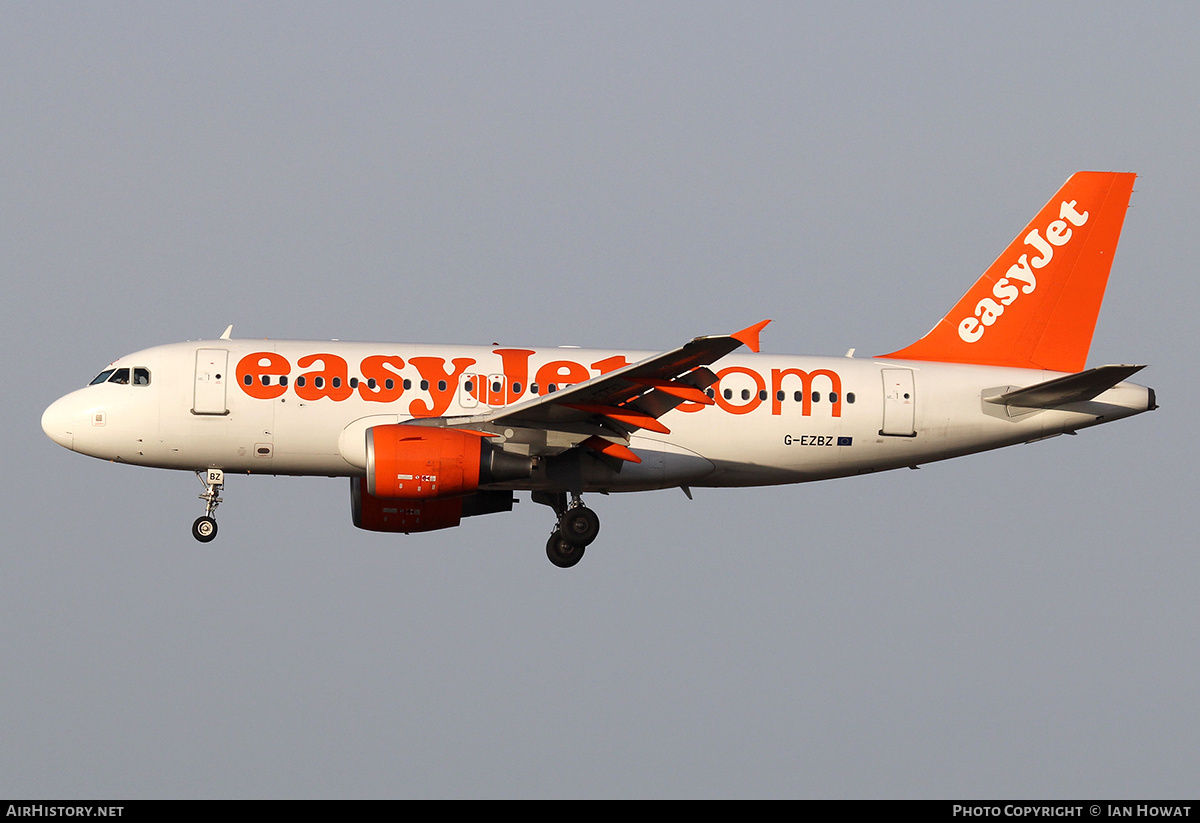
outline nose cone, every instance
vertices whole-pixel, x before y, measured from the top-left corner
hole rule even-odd
[[[73,450],[74,446],[74,432],[79,423],[79,416],[77,406],[72,397],[68,395],[52,403],[44,412],[41,419],[41,424],[44,431],[49,438],[65,448]]]

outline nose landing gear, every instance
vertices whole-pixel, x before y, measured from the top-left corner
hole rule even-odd
[[[209,469],[203,473],[197,470],[196,475],[205,488],[205,492],[198,497],[206,503],[205,515],[195,520],[192,526],[192,535],[197,541],[205,543],[209,542],[215,538],[217,533],[217,524],[214,515],[216,509],[222,501],[220,491],[223,486],[223,471],[219,469]]]
[[[549,560],[559,568],[568,568],[577,564],[584,554],[586,546],[595,540],[598,535],[600,526],[599,519],[595,512],[583,505],[580,495],[572,493],[570,506],[567,502],[565,493],[533,492],[533,501],[552,507],[557,516],[556,524],[548,540],[546,549]]]

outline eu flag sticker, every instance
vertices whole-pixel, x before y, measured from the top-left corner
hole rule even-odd
[[[837,437],[837,446],[852,446],[852,437]]]

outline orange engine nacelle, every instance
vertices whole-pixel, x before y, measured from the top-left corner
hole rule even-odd
[[[530,457],[506,453],[492,446],[480,432],[400,424],[371,427],[366,433],[366,491],[375,497],[408,500],[426,500],[450,498],[471,494],[482,485],[527,477],[533,472]]]
[[[366,480],[354,476],[351,480],[351,504],[353,524],[359,528],[372,531],[413,533],[436,530],[458,526],[463,517],[511,510],[515,501],[510,491],[480,491],[470,495],[441,499],[417,499],[413,500],[381,498],[370,494],[366,489]]]
[[[481,435],[458,430],[396,424],[370,428],[366,434],[367,470],[367,491],[372,495],[385,498],[424,499],[460,496],[476,490],[480,483]]]

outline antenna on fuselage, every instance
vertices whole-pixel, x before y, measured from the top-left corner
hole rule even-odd
[[[231,323],[220,337],[220,339],[225,340],[231,339],[231,333],[233,327]]]

